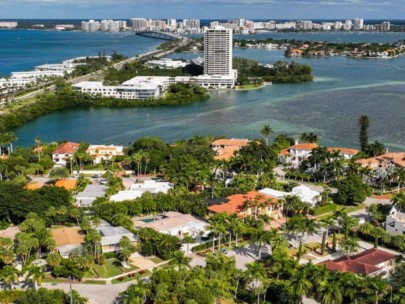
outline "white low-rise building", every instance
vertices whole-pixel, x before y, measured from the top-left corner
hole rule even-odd
[[[320,201],[321,195],[319,192],[313,190],[306,186],[302,185],[296,187],[294,187],[291,192],[284,192],[269,188],[265,188],[261,190],[259,190],[260,193],[278,198],[284,198],[287,196],[295,195],[299,197],[302,201],[311,205],[312,206],[314,206]]]
[[[151,180],[147,180],[142,183],[136,183],[132,185],[129,190],[120,191],[116,194],[110,197],[110,201],[119,202],[127,200],[133,200],[142,196],[143,193],[148,192],[153,194],[162,193],[167,194],[170,189],[173,189],[174,185],[168,182],[163,182]]]
[[[0,87],[5,88],[16,88],[27,87],[36,84],[36,80],[31,78],[1,78],[0,81]]]
[[[146,62],[146,65],[150,68],[170,69],[174,69],[181,68],[185,67],[187,64],[186,62],[179,60],[175,60],[168,58],[161,58],[163,59],[153,60]]]
[[[113,157],[122,155],[124,154],[123,150],[124,148],[123,146],[105,145],[90,145],[87,150],[86,152],[92,157],[95,164],[99,164],[100,163],[104,160],[111,160]]]
[[[51,70],[45,71],[41,71],[37,70],[39,71],[31,71],[17,72],[13,72],[11,73],[11,77],[15,79],[33,79],[44,78],[59,77],[63,77],[67,74],[66,73],[65,71],[49,71]]]
[[[405,234],[405,209],[401,209],[398,205],[394,205],[391,209],[389,214],[386,219],[386,232],[390,234],[402,235]]]
[[[209,231],[206,229],[209,225],[207,222],[200,219],[199,218],[189,214],[184,214],[176,212],[166,212],[159,216],[148,219],[132,219],[136,228],[151,228],[156,230],[161,233],[169,234],[175,236],[182,237],[187,234],[195,238],[207,235]]]

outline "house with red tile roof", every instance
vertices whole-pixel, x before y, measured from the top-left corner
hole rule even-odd
[[[359,164],[363,167],[366,167],[374,171],[375,170],[379,168],[380,168],[384,170],[388,170],[392,168],[405,168],[405,152],[390,152],[392,153],[387,153],[377,156],[365,159],[363,159],[356,161]]]
[[[282,163],[290,163],[295,166],[299,166],[300,163],[311,155],[313,149],[314,149],[320,146],[319,145],[314,143],[298,143],[294,145],[279,152],[279,161]]]
[[[326,149],[330,152],[339,152],[344,158],[345,159],[350,159],[355,155],[361,151],[358,150],[349,148],[339,147],[329,147]]]
[[[396,255],[376,248],[373,248],[351,256],[344,256],[340,258],[333,260],[328,260],[320,263],[317,265],[325,265],[328,269],[332,271],[347,272],[352,272],[359,275],[368,276],[378,276],[385,277],[394,269],[395,265],[395,261]]]
[[[96,164],[100,163],[104,160],[110,160],[114,157],[116,156],[123,155],[124,154],[123,149],[124,151],[124,146],[104,145],[90,145],[87,150],[86,153],[87,153],[93,158],[93,162]]]
[[[65,142],[58,146],[52,153],[52,159],[57,165],[66,166],[67,160],[69,160],[73,155],[80,145],[79,143],[69,142]]]
[[[232,138],[230,139],[218,139],[212,142],[211,145],[212,148],[216,153],[215,159],[220,160],[229,160],[230,158],[234,157],[237,152],[242,148],[248,145],[251,142],[247,139],[242,139]]]
[[[267,215],[275,219],[281,218],[283,215],[283,205],[279,199],[273,196],[266,195],[255,191],[251,191],[246,194],[237,194],[229,196],[226,198],[224,203],[220,204],[215,204],[208,207],[209,212],[210,214],[221,213],[225,212],[230,215],[236,214],[239,218],[245,218],[249,216],[263,215]]]

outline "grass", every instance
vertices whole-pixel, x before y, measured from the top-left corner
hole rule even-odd
[[[324,219],[331,215],[332,215],[333,212],[335,210],[341,207],[342,208],[344,208],[344,212],[347,213],[349,213],[360,210],[365,208],[366,207],[362,204],[354,205],[355,206],[350,206],[338,205],[333,203],[328,205],[320,207],[319,208],[320,209],[324,207],[333,208],[328,206],[333,205],[337,206],[336,207],[333,211],[327,211],[327,212],[318,213],[318,207],[315,212],[315,215],[322,214],[319,216],[317,216],[317,219],[320,220]]]
[[[92,278],[96,277],[107,278],[120,275],[124,273],[125,272],[129,272],[137,269],[137,267],[130,264],[130,268],[124,268],[118,260],[114,259],[112,259],[105,261],[104,265],[100,265],[94,264],[91,270],[91,271],[86,272],[84,277],[87,278]]]
[[[256,89],[264,87],[264,84],[248,84],[244,85],[240,85],[235,87],[235,90],[249,90]]]
[[[65,283],[69,282],[69,280],[65,278],[54,278],[51,276],[45,276],[47,277],[43,278],[42,282],[45,283]]]
[[[316,207],[315,210],[315,214],[316,216],[331,212],[336,211],[334,210],[338,209],[339,205],[333,203],[329,203],[329,204],[322,206]]]
[[[156,264],[158,264],[164,262],[164,260],[159,258],[160,257],[153,257],[148,259],[150,259],[150,260]]]
[[[106,285],[106,281],[92,280],[88,280],[81,283],[84,284],[99,285]]]
[[[148,270],[144,270],[146,271],[142,274],[136,273],[135,276],[131,277],[125,276],[123,280],[114,279],[110,282],[112,282],[112,284],[117,284],[126,282],[131,281],[142,278],[142,277],[146,277],[151,275],[152,273]]]

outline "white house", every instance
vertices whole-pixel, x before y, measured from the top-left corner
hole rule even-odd
[[[57,165],[66,166],[67,161],[73,157],[73,155],[80,145],[79,143],[69,142],[65,142],[57,147],[52,153],[52,159]]]
[[[389,214],[386,218],[386,232],[390,234],[401,234],[399,235],[405,234],[405,209],[400,209],[399,206],[394,205],[391,209]]]
[[[283,198],[289,195],[294,195],[298,196],[301,200],[302,201],[311,205],[312,206],[314,206],[319,202],[320,198],[320,193],[309,188],[309,187],[303,185],[299,185],[301,186],[294,187],[291,192],[284,192],[269,188],[267,188],[257,191],[259,192],[266,195],[273,196],[277,198]]]
[[[132,185],[129,190],[120,191],[116,194],[110,197],[110,201],[119,202],[126,200],[133,200],[142,196],[143,193],[148,192],[153,194],[162,193],[166,193],[175,186],[168,182],[159,181],[151,180],[147,180],[142,183],[136,183]]]
[[[298,166],[302,161],[308,158],[311,154],[313,149],[317,148],[318,146],[317,144],[309,143],[304,143],[300,144],[296,144],[288,148],[281,151],[280,150],[279,157],[279,161],[282,163],[290,163],[294,165],[294,166]]]
[[[90,145],[87,150],[86,152],[92,157],[95,164],[101,163],[104,160],[110,160],[114,157],[117,156],[122,155],[125,153],[123,151],[124,147],[122,146],[106,145]]]
[[[101,236],[101,241],[100,241],[102,248],[102,252],[119,252],[121,249],[119,245],[120,240],[124,236],[128,237],[132,244],[136,244],[139,240],[134,234],[125,228],[120,226],[113,226],[109,223],[103,220],[102,221],[97,229]]]
[[[187,234],[195,238],[200,238],[198,237],[205,236],[208,232],[206,228],[210,225],[206,222],[192,215],[188,214],[184,214],[176,212],[165,212],[160,216],[154,217],[150,219],[132,219],[136,228],[151,228],[156,230],[162,233],[169,234],[175,236],[181,237]]]

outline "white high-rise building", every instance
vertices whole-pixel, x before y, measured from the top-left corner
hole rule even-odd
[[[364,26],[364,19],[362,19],[356,18],[354,21],[354,30],[363,30]]]
[[[142,31],[146,29],[147,25],[147,20],[143,18],[133,18],[131,19],[132,25],[132,30],[135,31]]]
[[[385,21],[381,23],[381,31],[390,31],[390,25],[391,25],[389,21]]]
[[[233,44],[233,37],[232,30],[219,26],[217,26],[211,29],[207,29],[204,34],[204,74],[211,75],[232,75],[232,66]]]

